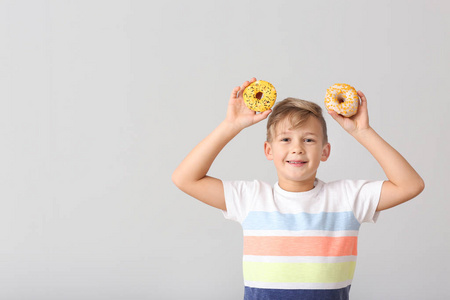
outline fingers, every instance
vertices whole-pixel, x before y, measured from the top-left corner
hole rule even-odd
[[[360,97],[361,98],[365,98],[365,96],[363,92],[359,90],[358,89],[357,93]]]
[[[239,95],[243,95],[242,94],[246,88],[247,87],[251,84],[250,83],[249,81],[245,81],[244,83],[240,88],[240,90]]]
[[[247,87],[252,83],[256,81],[256,79],[254,76],[250,81],[246,81],[239,87],[235,87],[237,88],[233,89],[231,96],[235,98],[238,98],[242,93],[245,89]]]
[[[240,91],[240,87],[238,86],[236,87],[232,90],[231,97],[233,98],[237,98],[238,96],[238,92]]]
[[[361,91],[357,91],[357,93],[361,100],[361,106],[366,106],[367,104],[367,100],[363,92]]]
[[[252,83],[256,81],[256,78],[254,77],[249,81],[245,81],[244,83],[241,87],[242,91],[243,90]]]

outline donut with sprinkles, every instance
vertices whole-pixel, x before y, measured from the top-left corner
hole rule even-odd
[[[359,104],[359,98],[355,88],[347,84],[339,83],[335,84],[329,88],[327,90],[325,98],[325,105],[328,110],[332,110],[346,117],[350,117],[356,114],[358,110]]]
[[[276,90],[272,84],[266,81],[259,80],[252,83],[246,87],[243,93],[243,97],[245,105],[250,109],[257,112],[263,112],[270,109],[274,104],[276,100],[277,94]]]

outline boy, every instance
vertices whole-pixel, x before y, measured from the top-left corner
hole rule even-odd
[[[271,110],[258,114],[248,109],[243,102],[242,95],[245,88],[257,79],[253,78],[232,91],[225,120],[207,137],[194,148],[173,173],[172,180],[181,190],[207,204],[222,210],[226,218],[241,222],[244,232],[244,256],[243,263],[245,287],[244,299],[347,299],[355,268],[357,239],[360,224],[364,222],[375,222],[379,211],[393,207],[417,196],[424,188],[423,180],[400,154],[387,143],[369,126],[367,104],[364,93],[357,91],[361,101],[358,113],[350,118],[345,118],[332,111],[328,112],[338,123],[373,155],[384,171],[389,180],[383,181],[343,180],[325,183],[315,177],[320,162],[327,160],[330,154],[330,145],[327,140],[326,124],[319,106],[311,102],[290,98],[281,101],[274,108],[267,125],[267,141],[263,144],[266,158],[273,161],[277,171],[278,181],[273,187],[263,182],[224,181],[208,176],[207,172],[218,154],[229,141],[245,128],[261,121],[269,116]]]

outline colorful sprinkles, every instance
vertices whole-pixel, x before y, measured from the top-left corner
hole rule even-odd
[[[339,83],[341,84],[335,84],[328,89],[325,98],[325,105],[328,110],[333,110],[342,115],[346,117],[350,117],[356,114],[358,109],[359,103],[359,98],[355,89],[351,86],[347,84]]]
[[[270,82],[259,80],[252,83],[244,90],[243,95],[244,101],[247,107],[252,110],[258,112],[262,112],[270,109],[274,104],[276,100],[277,93],[274,87]],[[261,95],[260,99],[256,96],[260,96]]]

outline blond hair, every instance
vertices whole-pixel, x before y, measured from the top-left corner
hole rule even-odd
[[[277,125],[284,119],[288,119],[293,129],[296,129],[303,125],[310,117],[314,117],[321,123],[323,134],[323,143],[325,144],[328,142],[326,122],[322,114],[322,110],[320,106],[313,102],[289,97],[279,102],[274,106],[273,110],[268,119],[267,126],[267,141],[271,142],[274,136]]]

